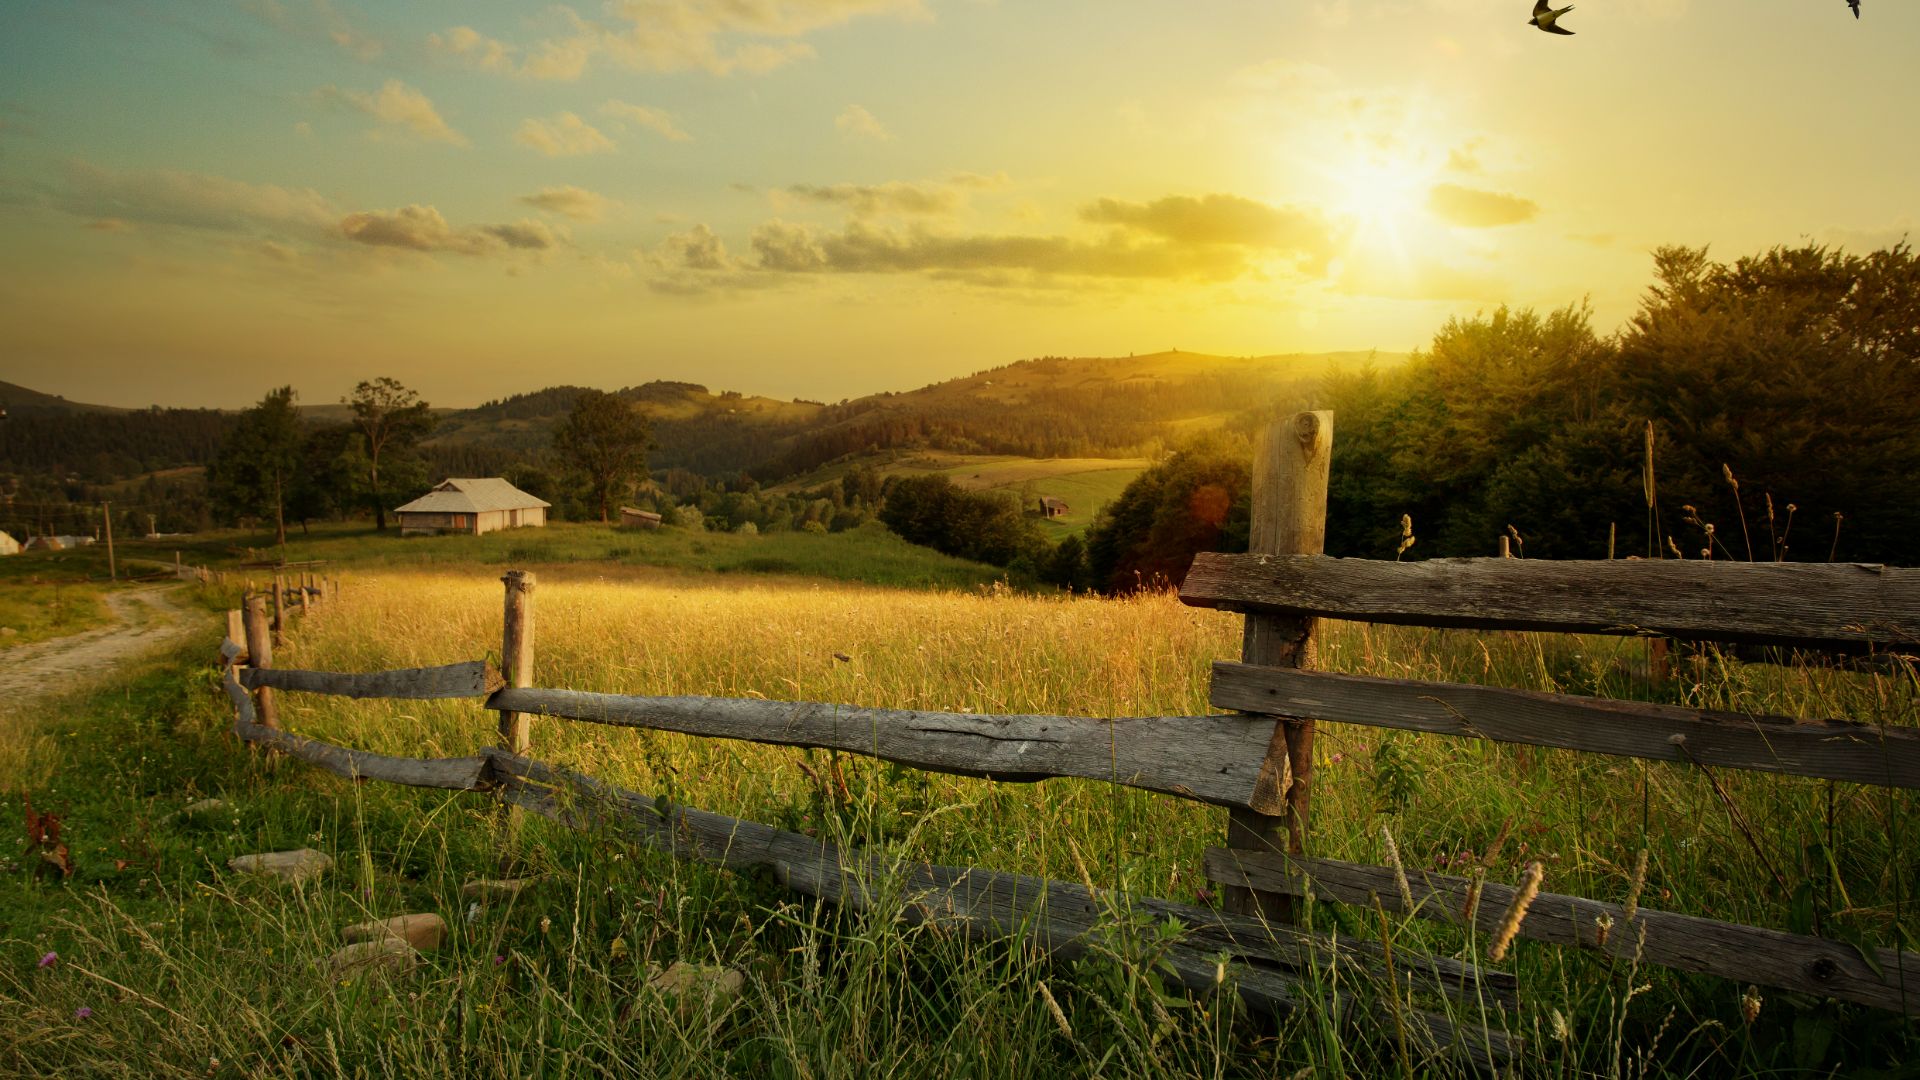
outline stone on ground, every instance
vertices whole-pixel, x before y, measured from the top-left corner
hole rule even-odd
[[[704,997],[717,1003],[725,1003],[739,996],[744,986],[744,974],[737,969],[677,961],[664,971],[653,974],[647,985],[664,995],[680,997],[683,1002],[696,997]]]
[[[332,857],[313,849],[303,848],[291,851],[275,852],[239,856],[228,861],[229,868],[238,872],[264,874],[297,884],[306,882],[325,873],[333,864]]]
[[[347,945],[331,954],[323,963],[333,977],[344,977],[364,973],[406,974],[417,967],[420,960],[419,953],[403,939],[391,936]]]
[[[221,798],[206,798],[187,805],[170,817],[192,819],[224,812],[228,809],[228,804]]]
[[[403,941],[416,950],[429,951],[437,949],[443,943],[447,927],[440,915],[432,913],[418,913],[358,924],[345,928],[342,939],[348,942],[371,942],[387,939]]]
[[[477,880],[464,884],[461,891],[462,898],[483,902],[509,900],[518,896],[523,890],[537,882],[539,877],[498,880]]]

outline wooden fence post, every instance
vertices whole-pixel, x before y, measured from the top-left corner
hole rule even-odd
[[[270,668],[272,664],[272,634],[264,597],[251,593],[245,599],[245,632],[249,666],[258,669]],[[265,727],[277,728],[277,710],[272,689],[263,686],[256,691],[258,720]]]
[[[1318,555],[1324,552],[1328,482],[1333,433],[1333,412],[1301,412],[1266,426],[1258,440],[1252,474],[1250,553],[1258,555]],[[1230,810],[1227,843],[1228,848],[1304,854],[1310,799],[1314,721],[1282,718],[1277,723],[1256,781],[1250,808]],[[1250,614],[1245,617],[1242,662],[1275,667],[1308,668],[1314,667],[1314,617]],[[1295,920],[1292,897],[1230,886],[1225,897],[1228,910],[1288,923]]]
[[[505,588],[504,625],[502,660],[508,687],[527,688],[533,686],[532,672],[534,653],[534,612],[532,598],[536,577],[532,572],[511,569],[502,578]],[[501,711],[499,719],[499,732],[502,748],[516,755],[526,755],[530,747],[529,717],[521,712]]]
[[[244,648],[247,641],[244,618],[244,613],[238,609],[230,609],[227,613],[227,638],[236,644]]]
[[[282,640],[283,630],[283,616],[284,582],[282,575],[276,573],[272,579],[272,609],[270,626],[273,639],[276,643]]]

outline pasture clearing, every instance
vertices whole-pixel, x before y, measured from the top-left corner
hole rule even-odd
[[[8,774],[69,801],[86,890],[8,881],[0,1020],[28,1033],[16,1060],[105,1073],[115,1052],[157,1069],[216,1057],[260,1071],[362,1066],[505,1074],[544,1061],[605,1074],[855,1076],[883,1068],[918,1075],[1322,1075],[1445,1071],[1447,1064],[1400,1058],[1391,1033],[1310,1006],[1275,1033],[1231,1022],[1231,1009],[1164,996],[1152,979],[1154,928],[1131,927],[1106,954],[1071,967],[809,904],[764,880],[669,861],[528,822],[519,858],[553,874],[522,907],[461,928],[456,948],[406,984],[328,984],[312,967],[345,922],[412,909],[462,915],[458,882],[498,870],[492,820],[477,799],[342,782],[298,767],[260,768],[231,746],[205,658],[217,636],[210,611],[206,648],[173,661],[202,675],[185,690],[154,676],[55,719],[17,718],[34,750]],[[1911,794],[1820,782],[1693,769],[1322,723],[1316,773],[1315,854],[1379,863],[1386,825],[1409,867],[1448,867],[1506,884],[1539,859],[1550,891],[1620,900],[1641,849],[1649,851],[1645,901],[1666,910],[1913,946]],[[1240,620],[1155,594],[1116,601],[640,573],[597,581],[598,567],[540,567],[538,684],[614,692],[803,699],[907,708],[1104,715],[1204,713],[1210,661],[1237,655]],[[1013,786],[924,773],[841,755],[560,723],[533,718],[535,754],[643,792],[915,859],[1005,869],[1204,901],[1199,852],[1224,835],[1225,811],[1085,780]],[[1521,979],[1522,1013],[1484,1019],[1527,1039],[1522,1074],[1727,1074],[1840,1065],[1898,1068],[1914,1051],[1911,1024],[1890,1014],[1769,991],[1750,1021],[1744,987],[1520,942],[1505,965]],[[1708,652],[1655,684],[1638,641],[1333,624],[1322,648],[1328,670],[1588,693],[1803,715],[1915,723],[1911,671],[1856,672],[1743,664]],[[278,665],[359,672],[498,656],[498,568],[472,565],[348,574],[340,601],[320,607],[277,657]],[[493,741],[493,717],[471,702],[358,702],[284,694],[280,716],[290,731],[413,757],[464,754]],[[643,988],[646,962],[726,962],[752,973],[747,996],[717,1014],[661,1008]],[[217,870],[231,854],[306,845],[330,849],[341,861],[330,883],[291,900]],[[1323,905],[1308,915],[1321,928],[1483,962],[1464,930]],[[101,1010],[105,983],[34,959],[61,949],[85,967],[188,1017],[165,1028],[137,998]],[[189,797],[219,792],[236,810],[214,828],[158,824]],[[158,868],[111,862],[131,841],[151,845]]]

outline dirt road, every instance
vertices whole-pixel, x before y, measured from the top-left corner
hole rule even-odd
[[[112,626],[0,651],[0,697],[13,702],[63,691],[113,672],[122,662],[142,656],[192,631],[189,613],[175,602],[172,585],[109,593],[104,597],[116,621]]]

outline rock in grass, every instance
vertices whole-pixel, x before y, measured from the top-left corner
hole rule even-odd
[[[199,819],[226,812],[229,805],[221,798],[206,798],[190,804],[168,816],[167,821]]]
[[[265,853],[240,856],[229,860],[229,868],[237,872],[263,874],[297,884],[304,883],[325,873],[333,864],[332,857],[313,849],[303,848],[291,851]]]
[[[725,1003],[739,997],[744,985],[744,974],[737,969],[677,961],[664,971],[655,974],[648,980],[648,986],[665,995],[679,998],[682,1004],[701,998],[717,1003]]]
[[[483,902],[512,900],[524,890],[538,881],[538,877],[497,880],[476,880],[463,885],[461,892],[463,898]]]
[[[403,941],[416,950],[427,951],[438,949],[444,940],[447,927],[440,915],[431,913],[420,913],[399,916],[350,926],[343,931],[342,938],[348,942],[369,942],[390,939]]]
[[[385,937],[347,945],[331,954],[323,963],[328,973],[337,979],[364,973],[405,974],[417,967],[420,960],[419,953],[405,940],[395,937]]]

